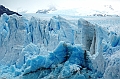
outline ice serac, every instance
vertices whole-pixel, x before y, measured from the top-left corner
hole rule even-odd
[[[68,43],[74,44],[74,36],[75,32],[78,27],[74,25],[74,24],[63,18],[59,16],[58,17],[54,16],[50,21],[48,27],[49,27],[50,35],[50,39],[51,37],[50,42],[48,45],[51,45],[49,47],[52,45],[54,45],[54,48],[52,47],[53,48],[49,48],[50,51],[52,49],[53,50],[57,45],[59,42],[60,41],[64,41]],[[54,40],[56,41],[53,41]]]
[[[3,14],[0,18],[0,72],[0,78],[17,79],[15,78],[24,79],[115,79],[113,78],[118,79],[120,78],[119,70],[120,63],[119,59],[120,49],[120,36],[119,34],[114,32],[115,31],[109,31],[98,25],[94,25],[87,21],[83,19],[79,19],[78,21],[73,21],[67,20],[60,16],[54,16],[48,20],[43,20],[35,17],[31,17],[31,19],[28,19],[22,16],[13,15],[9,16],[7,14]]]
[[[20,53],[22,49],[26,44],[27,40],[26,41],[27,33],[26,29],[27,25],[26,21],[28,21],[24,18],[20,17],[19,18],[15,15],[11,16],[9,16],[5,14],[1,16],[1,24],[2,22],[1,26],[1,30],[0,33],[1,31],[0,38],[1,36],[0,41],[1,39],[0,46],[2,47],[0,47],[2,54],[3,54],[5,55],[0,58],[2,58],[0,62],[2,63],[0,64],[6,64],[8,65],[15,64],[15,62],[19,56]]]
[[[95,49],[95,46],[92,44],[95,43],[96,39],[95,41],[96,36],[95,31],[96,33],[95,29],[95,25],[94,25],[89,22],[85,20],[80,20],[79,23],[80,26],[81,24],[82,32],[82,36],[81,40],[82,38],[82,43],[84,47],[87,51],[90,51],[91,44],[93,48],[94,46],[94,48],[91,49]]]

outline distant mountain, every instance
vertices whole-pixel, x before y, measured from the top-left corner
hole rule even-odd
[[[40,13],[44,14],[49,13],[49,10],[45,10],[47,9],[43,10],[39,10],[35,13]]]
[[[12,11],[7,8],[6,8],[2,5],[0,5],[0,16],[4,13],[6,13],[8,15],[17,14],[19,16],[23,16],[21,15],[16,12]]]
[[[79,16],[94,16],[105,17],[109,17],[107,16],[111,17],[115,16],[113,17],[120,17],[120,11],[116,8],[112,6],[114,5],[102,5],[100,6],[92,8],[94,7],[82,7],[67,9],[63,9],[59,10],[59,9],[55,11],[49,12],[51,14],[56,14],[63,15],[61,14],[66,15],[77,16],[81,15]]]
[[[111,16],[118,17],[119,17],[119,13],[111,6],[113,5],[104,5],[102,8],[101,6],[102,10],[93,10],[93,14],[90,16],[99,16],[104,17],[108,16],[113,17]]]
[[[54,7],[49,7],[49,9],[45,9],[39,10],[35,13],[40,13],[44,14],[54,11],[58,10],[53,6]]]
[[[111,6],[113,5],[105,5],[103,6],[111,10],[113,10],[115,9]]]

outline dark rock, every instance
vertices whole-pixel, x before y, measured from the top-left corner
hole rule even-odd
[[[23,15],[21,15],[16,12],[12,11],[7,8],[6,8],[2,5],[0,5],[0,16],[4,13],[6,13],[8,15],[17,14],[15,15],[21,16]]]

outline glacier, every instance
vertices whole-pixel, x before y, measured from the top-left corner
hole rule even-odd
[[[101,17],[81,17],[73,18],[72,20],[59,16],[53,16],[48,19],[45,18],[32,16],[28,18],[28,16],[24,16],[10,15],[10,16],[4,13],[0,18],[0,54],[0,79],[120,79],[120,35],[119,28],[120,18],[118,17],[113,18],[113,17]],[[118,19],[116,20],[113,19]]]

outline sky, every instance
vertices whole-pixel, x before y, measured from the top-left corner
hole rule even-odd
[[[0,4],[1,4],[10,9],[11,10],[18,12],[19,11],[27,11],[29,13],[33,13],[40,9],[46,9],[50,7],[50,6],[54,6],[58,9],[68,9],[75,8],[84,7],[88,8],[86,7],[91,8],[101,8],[101,6],[106,5],[112,5],[114,9],[115,7],[117,10],[120,6],[119,7],[120,1],[120,0],[0,0]]]

